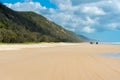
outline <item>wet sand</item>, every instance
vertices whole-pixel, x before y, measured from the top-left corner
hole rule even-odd
[[[87,43],[74,44],[58,43],[54,43],[50,44],[39,44],[19,45],[0,45],[0,80],[120,80],[120,58],[111,57],[101,56],[101,54],[108,53],[120,53],[120,46],[118,45],[101,45],[103,44],[95,45],[96,44],[91,45]]]

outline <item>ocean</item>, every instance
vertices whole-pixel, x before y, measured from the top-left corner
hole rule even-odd
[[[102,56],[109,57],[113,57],[120,58],[120,53],[104,53],[106,54],[102,54]]]
[[[107,44],[116,45],[120,45],[120,42],[98,42],[101,44]]]

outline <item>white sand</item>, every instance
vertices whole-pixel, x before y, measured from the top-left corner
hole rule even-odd
[[[27,48],[38,48],[51,47],[61,46],[74,45],[80,45],[78,44],[73,43],[75,44],[71,43],[67,44],[69,43],[40,43],[38,44],[4,44],[0,45],[0,51],[13,50],[19,50]]]

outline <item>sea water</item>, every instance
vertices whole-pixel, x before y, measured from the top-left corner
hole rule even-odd
[[[99,42],[102,44],[107,44],[116,45],[120,45],[120,42]]]
[[[102,54],[101,56],[108,57],[113,57],[120,58],[120,53],[104,53],[106,54]]]

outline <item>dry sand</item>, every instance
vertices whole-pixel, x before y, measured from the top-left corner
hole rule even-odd
[[[101,56],[102,54],[107,53],[115,53],[120,52],[120,46],[116,45],[101,45],[103,44],[95,45],[91,45],[87,43],[74,44],[58,43],[59,44],[55,43],[51,44],[39,44],[19,45],[0,45],[0,80],[120,80],[120,58],[111,57]]]

